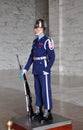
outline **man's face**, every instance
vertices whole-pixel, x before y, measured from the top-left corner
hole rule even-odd
[[[34,31],[35,35],[39,36],[40,35],[44,33],[43,28],[37,27],[39,28],[34,28]]]

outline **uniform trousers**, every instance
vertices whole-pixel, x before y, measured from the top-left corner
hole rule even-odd
[[[46,75],[42,74],[38,74],[34,75],[34,85],[35,89],[36,101],[36,106],[40,107],[44,106],[44,109],[51,110],[52,108],[52,99],[51,86],[51,82],[50,84],[51,80],[50,77],[50,73]]]

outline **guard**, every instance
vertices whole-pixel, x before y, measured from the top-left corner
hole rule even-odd
[[[27,72],[29,69],[32,63],[33,65],[32,72],[34,76],[34,84],[36,99],[36,110],[34,114],[34,118],[35,116],[40,122],[43,121],[48,121],[53,119],[52,116],[51,109],[52,111],[52,101],[51,84],[51,68],[55,60],[54,44],[53,40],[45,35],[46,25],[45,21],[42,19],[38,19],[35,23],[34,28],[34,32],[36,36],[36,38],[33,42],[31,52],[28,60],[22,72],[23,72],[23,74]],[[42,108],[44,108],[44,112],[43,110]]]

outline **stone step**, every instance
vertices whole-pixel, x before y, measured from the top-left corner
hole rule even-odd
[[[72,130],[72,124],[71,120],[59,115],[55,114],[53,114],[53,121],[52,121],[48,123],[46,123],[42,125],[36,120],[30,121],[29,120],[27,116],[21,117],[15,117],[10,120],[13,122],[11,129],[16,130]]]

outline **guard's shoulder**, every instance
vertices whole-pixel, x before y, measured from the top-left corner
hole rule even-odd
[[[54,49],[54,42],[52,38],[48,37],[47,37],[45,41],[44,48],[45,48],[45,50],[47,45],[49,49],[52,50]]]
[[[47,37],[47,38],[50,42],[54,40],[50,37]]]

